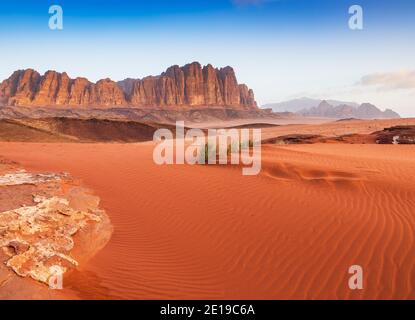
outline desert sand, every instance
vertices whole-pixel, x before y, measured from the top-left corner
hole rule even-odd
[[[85,299],[388,299],[413,299],[415,295],[415,178],[415,148],[410,145],[321,144],[280,146],[272,145],[263,146],[261,175],[243,177],[239,167],[190,165],[156,166],[152,159],[153,143],[113,144],[40,143],[0,142],[0,155],[18,162],[32,171],[65,171],[78,178],[98,196],[114,227],[114,233],[107,246],[88,262],[69,274],[64,280],[64,294]],[[396,123],[355,121],[351,124],[342,122],[302,127],[309,132],[324,134],[369,133]],[[364,269],[364,289],[353,291],[348,288],[349,266],[358,264]],[[302,130],[294,125],[263,129],[266,137]]]

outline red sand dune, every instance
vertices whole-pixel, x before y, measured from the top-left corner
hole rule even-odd
[[[241,176],[241,168],[218,166],[156,166],[152,160],[153,144],[54,144],[0,143],[0,154],[17,161],[29,169],[40,170],[66,171],[79,178],[99,196],[115,228],[112,240],[91,261],[65,279],[66,292],[82,298],[148,298],[280,299],[415,298],[415,178],[415,147],[402,145],[345,145],[329,144],[281,146],[264,146],[263,151],[263,170],[260,176]],[[364,268],[364,290],[352,292],[348,287],[348,268],[356,263]]]

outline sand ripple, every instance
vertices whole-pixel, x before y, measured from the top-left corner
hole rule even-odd
[[[67,283],[71,291],[84,298],[175,298],[282,299],[413,298],[415,294],[415,180],[410,176],[415,170],[415,149],[410,146],[336,145],[268,146],[263,149],[263,173],[256,177],[243,177],[239,168],[229,168],[217,166],[188,166],[156,167],[151,160],[152,145],[94,145],[93,151],[89,145],[62,144],[42,145],[1,144],[1,154],[35,169],[67,171],[81,179],[99,195],[115,227],[114,234],[108,245],[88,264],[70,277]],[[364,291],[351,291],[348,287],[348,267],[356,263],[364,268]]]

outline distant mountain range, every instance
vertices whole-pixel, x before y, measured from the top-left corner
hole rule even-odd
[[[203,67],[197,61],[182,67],[176,65],[169,68],[159,76],[149,76],[142,79],[127,79],[117,82],[105,78],[94,83],[85,78],[80,77],[72,79],[64,72],[49,71],[42,75],[32,69],[20,70],[16,71],[7,79],[0,83],[0,106],[35,107],[50,107],[62,109],[66,107],[89,108],[121,108],[125,107],[144,108],[160,108],[175,109],[202,107],[225,107],[238,110],[258,110],[253,91],[243,84],[238,84],[234,70],[229,66],[218,69],[209,64]]]
[[[295,113],[301,110],[316,107],[324,100],[320,99],[315,99],[304,97],[301,98],[285,101],[284,102],[267,104],[262,107],[267,108],[272,108],[274,112],[291,112]],[[348,102],[333,100],[325,100],[330,104],[334,106],[343,105],[343,104],[352,106],[357,108],[358,104],[354,102]]]
[[[344,119],[345,118],[373,119],[380,118],[400,118],[399,114],[390,109],[383,111],[378,108],[374,105],[369,103],[358,104],[354,102],[348,102],[333,100],[322,100],[307,98],[301,98],[284,102],[264,105],[263,108],[270,108],[275,112],[290,112],[299,114],[308,117],[323,117]]]

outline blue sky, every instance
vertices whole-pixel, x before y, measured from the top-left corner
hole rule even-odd
[[[138,78],[151,74],[159,74],[172,64],[182,65],[194,61],[217,66],[233,65],[240,82],[244,82],[254,89],[258,102],[262,104],[303,96],[350,100],[360,102],[372,102],[383,108],[392,107],[406,116],[415,116],[415,50],[415,1],[405,0],[207,0],[180,1],[170,0],[136,1],[95,0],[69,1],[23,0],[2,2],[0,6],[0,79],[7,78],[14,70],[31,67],[41,72],[51,69],[68,72],[71,77],[85,76],[93,81],[107,77],[118,80],[128,77]],[[364,12],[364,30],[354,32],[348,28],[348,8],[354,4],[362,5]],[[64,12],[64,29],[60,31],[48,29],[48,9],[51,4],[61,5]]]

